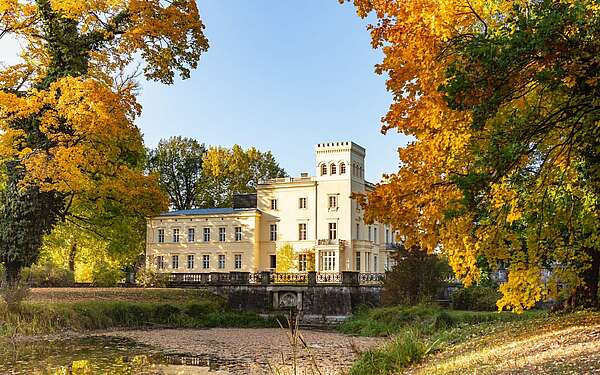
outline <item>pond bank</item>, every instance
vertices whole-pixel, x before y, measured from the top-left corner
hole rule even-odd
[[[227,308],[222,298],[203,291],[163,290],[92,290],[34,290],[30,299],[24,302],[15,310],[11,311],[4,303],[0,302],[0,336],[26,336],[74,331],[82,332],[99,329],[118,328],[167,327],[178,328],[241,327],[278,327],[277,317],[267,317],[251,312],[237,311]]]

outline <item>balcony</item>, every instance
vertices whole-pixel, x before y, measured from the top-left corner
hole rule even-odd
[[[355,240],[351,243],[353,244],[353,249],[356,251],[372,251],[373,249],[374,244],[372,241],[364,240]]]
[[[317,242],[316,246],[316,250],[325,251],[331,251],[333,250],[343,252],[347,243],[345,240],[335,239],[319,239]]]
[[[344,240],[336,239],[320,239],[317,241],[317,245],[320,246],[343,245],[345,245],[345,241]]]
[[[399,250],[401,249],[403,245],[400,243],[385,243],[385,249],[388,250]]]

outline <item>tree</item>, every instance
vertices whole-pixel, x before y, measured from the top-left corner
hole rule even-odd
[[[383,300],[387,304],[396,304],[413,305],[434,300],[452,273],[447,261],[436,254],[428,254],[420,249],[416,248],[408,249],[401,247],[394,252],[395,264],[392,270],[386,273],[386,278],[384,288]]]
[[[168,194],[170,201],[170,205],[177,210],[185,210],[194,208],[196,203],[196,198],[199,194],[200,180],[202,176],[202,159],[206,151],[204,145],[193,139],[179,136],[160,141],[157,148],[149,152],[148,165],[148,170],[158,176],[160,187]]]
[[[0,1],[0,36],[11,35],[24,42],[21,63],[0,70],[0,158],[6,178],[6,188],[2,191],[0,211],[0,261],[6,266],[6,281],[9,286],[17,283],[21,268],[32,264],[38,257],[43,236],[51,232],[54,226],[68,217],[84,223],[100,214],[104,217],[117,217],[119,212],[135,213],[136,217],[150,216],[165,208],[166,203],[154,177],[143,175],[145,155],[141,134],[133,122],[142,109],[136,100],[136,72],[131,70],[132,61],[143,63],[143,73],[146,78],[168,84],[173,83],[176,71],[185,79],[196,66],[200,56],[208,47],[195,2],[191,0],[166,1],[160,0],[108,0],[86,1],[50,0]],[[79,207],[79,213],[89,213],[89,218],[72,213],[71,207]]]
[[[286,172],[279,165],[270,151],[262,152],[253,147],[245,150],[237,144],[230,149],[219,147],[210,147],[203,158],[203,175],[199,192],[198,207],[230,207],[232,203],[232,197],[234,193],[254,193],[259,181],[273,178],[286,177]]]
[[[285,244],[278,249],[277,248],[276,259],[276,273],[284,273],[295,272],[298,270],[297,263],[297,256],[292,245],[288,244]]]
[[[508,281],[499,287],[503,295],[497,307],[521,311],[548,297],[556,295],[559,281],[570,286],[574,304],[598,306],[598,275],[600,270],[599,211],[599,129],[600,11],[595,0],[535,1],[461,1],[457,0],[408,2],[353,0],[361,17],[375,11],[378,22],[370,28],[374,48],[383,47],[385,58],[375,71],[389,74],[387,88],[394,93],[394,101],[385,117],[383,131],[394,129],[414,137],[414,141],[399,150],[401,169],[367,196],[358,199],[367,206],[366,218],[386,222],[397,228],[408,246],[418,245],[430,252],[439,247],[445,252],[456,274],[468,285],[480,278],[477,260],[483,257],[491,268],[501,263],[508,265]],[[545,283],[539,274],[545,268],[552,269],[552,278]]]

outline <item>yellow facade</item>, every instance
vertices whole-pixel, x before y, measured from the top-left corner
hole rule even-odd
[[[277,250],[288,244],[292,246],[298,258],[292,271],[306,271],[306,259],[314,259],[316,270],[323,273],[345,271],[382,272],[391,266],[390,252],[386,245],[394,241],[393,234],[389,228],[380,224],[366,225],[363,220],[363,212],[351,195],[368,191],[374,186],[364,180],[365,149],[351,142],[332,142],[315,145],[315,176],[309,177],[307,172],[296,178],[282,178],[262,182],[257,187],[255,208],[203,209],[169,212],[148,220],[147,251],[148,262],[164,272],[256,272],[275,269]]]

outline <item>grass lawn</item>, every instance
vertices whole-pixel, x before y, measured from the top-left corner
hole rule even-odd
[[[4,303],[0,301],[0,336],[10,336],[33,335],[71,331],[82,331],[111,328],[168,327],[200,328],[217,327],[278,327],[276,318],[264,318],[253,312],[232,311],[226,307],[223,299],[204,291],[192,289],[152,289],[130,288],[34,288],[27,300],[15,311],[10,311]]]
[[[214,296],[204,290],[196,289],[154,288],[32,288],[29,297],[26,299],[31,302],[77,302],[94,300],[95,301],[117,301],[140,302],[175,303],[183,303],[209,299],[218,300]]]
[[[534,311],[519,315],[506,312],[471,312],[446,310],[435,307],[418,306],[382,308],[362,311],[340,327],[341,332],[359,335],[376,336],[390,336],[390,341],[382,347],[363,353],[353,366],[349,374],[452,374],[545,373],[552,374],[575,373],[596,373],[600,368],[600,312],[581,312],[557,315],[542,311]]]

